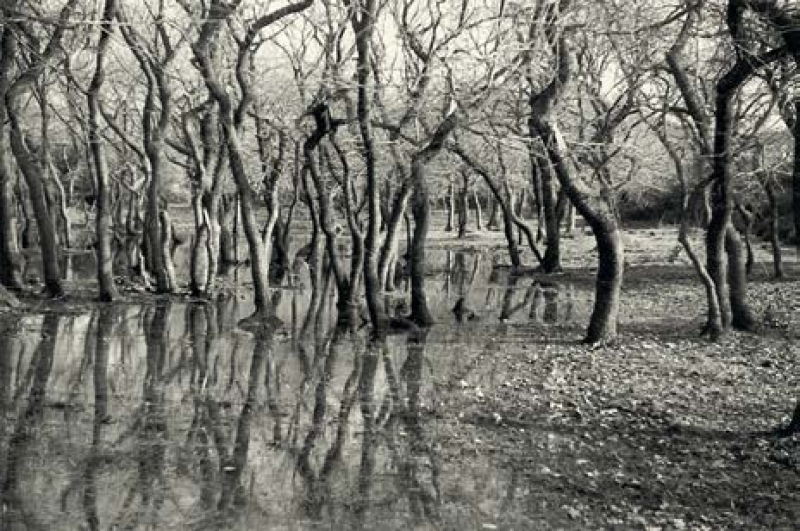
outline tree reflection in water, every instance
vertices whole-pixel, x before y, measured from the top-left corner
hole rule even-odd
[[[446,480],[435,440],[439,421],[430,412],[435,401],[434,368],[452,363],[437,329],[391,336],[383,342],[371,342],[364,331],[337,331],[331,304],[333,286],[323,274],[316,298],[307,292],[285,292],[285,327],[243,331],[236,324],[251,310],[231,294],[209,301],[160,301],[152,306],[111,304],[93,307],[90,312],[66,317],[48,314],[41,320],[30,316],[0,349],[2,421],[6,423],[1,446],[3,513],[3,529],[49,528],[122,529],[232,529],[298,527],[393,529],[442,525]],[[544,317],[548,287],[511,278],[484,317],[496,323],[499,311],[516,320]],[[480,257],[474,256],[475,263],[454,258],[453,294],[483,301],[482,285],[474,280]]]
[[[14,529],[21,527],[43,528],[39,521],[36,506],[36,500],[25,499],[20,485],[25,464],[31,444],[35,440],[44,420],[45,401],[52,368],[61,317],[55,313],[46,313],[43,319],[38,346],[30,363],[30,374],[31,380],[25,409],[19,414],[8,443],[1,492],[2,504],[0,505],[2,529]]]

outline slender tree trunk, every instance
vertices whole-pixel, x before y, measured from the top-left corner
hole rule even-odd
[[[800,255],[800,97],[794,101],[795,114],[795,118],[793,130],[794,146],[794,157],[792,175],[792,202],[795,243],[798,255]]]
[[[455,211],[456,213],[454,187],[451,179],[448,185],[447,193],[445,198],[446,210],[446,225],[444,229],[445,232],[452,232],[455,224]]]
[[[488,230],[494,230],[497,226],[498,206],[498,202],[495,198],[493,193],[487,196],[487,200],[490,206],[490,212],[488,221],[486,226]]]
[[[392,269],[391,264],[396,263],[398,250],[398,243],[401,225],[405,216],[407,203],[412,191],[410,180],[406,179],[396,194],[394,202],[390,211],[389,218],[386,229],[386,233],[379,261],[379,275],[381,280],[381,284],[385,289],[390,290],[395,286],[390,274]]]
[[[780,279],[784,277],[784,273],[782,261],[782,254],[780,238],[780,216],[777,199],[775,193],[773,184],[768,182],[764,185],[768,200],[770,216],[770,242],[773,260],[773,278]]]
[[[373,108],[371,79],[372,40],[378,8],[377,0],[365,0],[359,9],[352,9],[351,20],[355,34],[357,56],[356,73],[358,90],[357,115],[366,174],[366,197],[368,214],[364,258],[364,286],[368,309],[373,328],[373,335],[379,339],[384,337],[388,321],[386,309],[380,294],[382,288],[378,274],[380,214],[380,193],[376,165],[376,154],[372,129],[372,114]]]
[[[480,232],[484,229],[483,215],[482,208],[479,196],[477,190],[473,190],[472,196],[475,209],[475,220],[476,230]]]
[[[88,90],[89,128],[88,135],[97,187],[95,224],[96,246],[95,252],[97,265],[98,295],[101,301],[110,302],[117,298],[118,294],[114,281],[112,243],[113,228],[110,210],[109,183],[109,171],[102,138],[100,136],[100,118],[99,97],[105,74],[105,57],[113,28],[112,22],[116,14],[116,0],[106,0],[103,15],[100,38],[97,49],[95,71]]]
[[[468,184],[468,176],[462,172],[462,185],[458,191],[457,200],[458,226],[458,238],[463,239],[466,235],[468,220],[468,191],[469,193]]]

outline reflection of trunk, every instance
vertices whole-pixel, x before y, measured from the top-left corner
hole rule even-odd
[[[19,417],[15,428],[8,441],[5,468],[5,475],[0,496],[3,510],[0,514],[0,526],[4,529],[28,528],[28,515],[23,513],[22,498],[20,491],[20,480],[24,478],[26,460],[32,438],[43,418],[47,388],[52,370],[59,328],[60,317],[55,313],[47,313],[44,318],[39,345],[31,359],[35,366],[30,369],[33,376],[27,402],[27,407]]]
[[[773,272],[774,278],[778,279],[783,278],[784,274],[782,262],[782,257],[780,237],[780,216],[777,199],[775,194],[774,185],[769,181],[764,184],[766,194],[768,199],[769,208],[770,232],[770,239],[773,261]]]
[[[258,389],[263,380],[261,376],[264,360],[270,355],[272,339],[271,333],[267,331],[266,333],[257,335],[249,370],[246,396],[238,419],[233,451],[230,459],[221,459],[222,475],[222,492],[218,505],[219,510],[231,509],[235,506],[242,507],[246,505],[246,495],[242,480],[247,464],[251,436],[250,427],[254,408],[257,404]]]
[[[108,368],[114,320],[114,311],[110,308],[104,308],[96,312],[97,320],[96,338],[93,351],[94,416],[91,449],[84,473],[84,484],[83,503],[90,529],[99,529],[97,475],[102,463],[103,428],[110,420],[108,412]],[[91,359],[92,352],[87,352],[87,359]]]

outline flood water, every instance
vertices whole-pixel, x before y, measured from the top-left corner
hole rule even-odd
[[[211,302],[155,300],[147,304],[106,304],[71,311],[24,315],[0,332],[0,495],[2,499],[0,529],[332,529],[491,528],[506,509],[510,489],[518,488],[515,474],[491,456],[476,454],[466,462],[443,459],[439,447],[450,435],[439,410],[447,392],[468,372],[477,355],[520,332],[585,321],[588,297],[572,288],[494,274],[481,254],[442,253],[429,287],[429,301],[439,324],[429,331],[390,336],[384,344],[369,344],[364,333],[344,337],[332,331],[333,298],[325,295],[318,311],[310,311],[311,292],[302,288],[280,290],[277,312],[284,325],[256,336],[236,325],[253,310],[246,290],[228,293]],[[458,324],[449,310],[462,296],[481,319]]]

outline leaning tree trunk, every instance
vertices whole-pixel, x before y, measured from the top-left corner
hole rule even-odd
[[[592,228],[598,249],[598,268],[595,285],[595,300],[586,335],[585,342],[592,344],[613,341],[618,334],[617,323],[620,297],[624,271],[624,252],[617,219],[610,205],[594,201],[576,178],[569,173],[566,162],[561,153],[561,148],[558,143],[558,133],[549,123],[536,119],[535,127],[546,148],[556,176],[562,189],[577,211]]]
[[[63,295],[63,290],[59,260],[61,254],[56,235],[55,225],[50,214],[46,199],[44,185],[44,171],[26,145],[19,121],[17,96],[9,102],[8,113],[11,123],[11,147],[18,164],[27,184],[36,220],[38,233],[42,256],[45,291],[50,297],[58,297]]]

